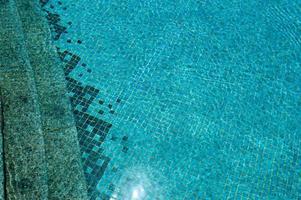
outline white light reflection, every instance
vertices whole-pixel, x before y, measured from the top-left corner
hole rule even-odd
[[[144,198],[145,196],[145,191],[142,185],[139,185],[133,188],[132,193],[131,200],[140,200]]]
[[[158,197],[162,195],[159,191],[159,187],[156,181],[154,180],[159,176],[154,176],[154,171],[150,171],[147,167],[135,167],[128,169],[124,170],[123,174],[116,186],[112,196],[110,200],[138,200],[155,199],[155,197]],[[162,199],[164,198],[160,198],[158,199]]]

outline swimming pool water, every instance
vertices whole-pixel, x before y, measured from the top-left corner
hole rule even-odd
[[[172,0],[130,1],[112,0],[48,0],[40,0],[53,33],[53,41],[65,66],[65,73],[76,120],[88,190],[91,199],[119,199],[123,200],[158,199],[166,200],[199,199],[269,199],[273,200],[288,199],[301,199],[301,72],[300,61],[301,5],[299,1],[276,1],[202,0],[194,1]]]

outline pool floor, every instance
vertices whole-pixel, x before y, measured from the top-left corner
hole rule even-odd
[[[226,199],[297,200],[301,199],[301,70],[300,64],[301,46],[301,3],[295,0],[263,1],[257,0],[245,1],[215,0],[207,1],[159,0],[145,1],[131,0],[127,1],[113,0],[41,0],[45,15],[52,30],[53,42],[63,63],[77,128],[88,192],[91,199],[126,200],[167,200]]]

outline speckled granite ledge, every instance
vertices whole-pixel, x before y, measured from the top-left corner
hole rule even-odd
[[[4,189],[5,191],[4,182],[4,165],[3,146],[3,114],[2,103],[1,98],[0,99],[0,199],[3,200],[4,198]],[[0,92],[0,97],[1,97],[1,90]]]
[[[29,59],[34,72],[42,118],[42,126],[44,137],[46,153],[46,157],[48,162],[48,174],[49,180],[48,184],[49,190],[49,199],[69,199],[76,200],[87,199],[84,175],[81,163],[80,151],[71,106],[69,99],[66,95],[65,77],[63,71],[63,66],[61,66],[54,47],[50,44],[51,38],[51,34],[48,25],[40,7],[39,1],[35,0],[16,0],[19,14],[22,22]]]
[[[66,94],[65,78],[63,72],[63,68],[59,64],[56,52],[50,42],[50,32],[40,9],[38,1],[28,0],[0,0],[0,32],[1,36],[0,41],[5,48],[0,49],[0,86],[3,94],[1,98],[4,104],[4,136],[6,187],[7,192],[6,199],[66,199],[83,200],[87,199],[86,186],[81,163],[79,146],[69,100]]]
[[[2,1],[0,5],[0,33],[1,37],[0,41],[1,45],[0,52],[0,79],[1,97],[3,112],[3,131],[5,174],[5,199],[14,199],[18,200],[25,199],[47,199],[48,190],[47,181],[47,164],[45,154],[45,149],[40,117],[40,112],[38,104],[38,100],[32,68],[29,62],[19,18],[14,1]]]

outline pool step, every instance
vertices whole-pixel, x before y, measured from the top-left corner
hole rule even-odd
[[[47,177],[47,165],[45,153],[44,139],[42,130],[38,100],[33,71],[29,63],[20,22],[18,18],[16,7],[13,1],[2,0],[0,6],[0,41],[1,45],[0,52],[0,77],[1,99],[1,123],[2,125],[1,130],[4,146],[4,161],[2,158],[5,167],[3,179],[6,191],[1,194],[3,199],[47,199],[48,194]]]
[[[4,124],[3,117],[3,112],[1,98],[0,99],[0,198],[1,200],[4,199],[4,193],[5,189],[4,184],[5,179],[4,168],[4,159],[3,153],[4,155],[3,148],[3,127],[4,129],[3,122]],[[0,92],[0,98],[1,96],[1,90]]]
[[[83,172],[83,168],[81,163],[80,150],[71,105],[66,94],[66,82],[62,66],[55,49],[50,43],[51,39],[51,35],[50,30],[42,11],[38,0],[16,0],[19,14],[22,22],[29,59],[35,74],[36,84],[38,94],[42,120],[42,127],[44,135],[46,154],[46,158],[48,163],[49,189],[49,199],[87,199],[86,190],[86,184]]]
[[[5,157],[4,164],[8,163],[6,170],[6,187],[8,199],[14,199],[14,195],[21,195],[18,187],[24,187],[32,195],[37,195],[36,190],[44,196],[22,196],[15,199],[66,199],[83,200],[87,199],[86,184],[81,163],[79,146],[77,137],[77,133],[74,122],[69,99],[66,95],[66,90],[65,79],[62,66],[60,65],[54,48],[50,43],[50,31],[40,9],[39,1],[27,0],[1,0],[6,3],[0,5],[0,13],[7,18],[0,18],[2,29],[1,35],[7,35],[6,41],[8,49],[0,50],[1,55],[6,55],[0,58],[0,87],[3,91],[2,100],[4,107],[3,111],[5,124],[3,134],[12,136],[4,139],[4,146],[5,154],[12,157]],[[11,183],[13,189],[9,189],[11,180],[15,179],[22,175],[18,171],[13,173],[11,170],[15,167],[10,165],[10,158],[14,162],[24,158],[26,154],[33,157],[38,156],[39,164],[32,162],[30,166],[33,168],[37,166],[44,174],[39,173],[32,175],[27,172],[23,175],[37,178],[37,182],[34,180],[28,183],[25,178],[20,184]],[[36,139],[33,134],[28,134],[24,137],[28,139],[24,149],[20,146],[23,138],[19,141],[18,137],[24,136],[20,133],[31,133],[24,129],[17,129],[19,125],[24,126],[25,125],[37,132],[41,140],[34,143],[31,138]],[[29,108],[33,114],[28,111],[24,99],[17,96],[24,93],[25,101],[31,102]],[[37,183],[39,187],[34,189],[28,186],[32,182]],[[16,23],[19,23],[18,29],[23,31],[9,30],[14,28]],[[9,110],[5,108],[6,105],[11,107],[13,113],[10,115]],[[19,34],[13,39],[8,32]],[[15,124],[15,119],[19,118],[23,123]],[[5,6],[10,7],[9,12],[3,12]],[[22,165],[15,164],[22,170],[27,168]],[[16,148],[22,148],[21,152],[17,154]],[[35,144],[40,147],[39,152],[34,145]],[[20,112],[15,111],[19,105]],[[16,51],[21,48],[22,52]],[[10,134],[8,128],[12,129]],[[12,108],[13,101],[16,101]],[[12,42],[17,43],[12,46]],[[18,63],[23,63],[23,67]],[[23,112],[25,116],[19,114]],[[10,121],[10,117],[15,118]],[[43,179],[42,183],[39,179]]]

